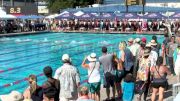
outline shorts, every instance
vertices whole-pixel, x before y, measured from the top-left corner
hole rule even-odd
[[[160,88],[158,87],[166,88],[167,84],[166,86],[166,82],[155,82],[151,83],[151,86],[154,88]]]
[[[109,88],[111,87],[109,86],[114,87],[115,77],[114,75],[109,72],[108,72],[104,74],[104,88]]]
[[[124,70],[116,70],[115,75],[115,81],[116,83],[120,83],[124,75]]]
[[[101,83],[99,82],[95,83],[89,83],[89,88],[90,92],[94,94],[95,93],[100,91],[100,89]]]

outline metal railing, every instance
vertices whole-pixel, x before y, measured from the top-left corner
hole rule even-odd
[[[180,94],[180,83],[176,83],[178,84],[173,84],[173,98],[175,98],[176,97],[179,92]]]

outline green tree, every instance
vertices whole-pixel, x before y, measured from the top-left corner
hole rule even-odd
[[[91,5],[95,3],[102,3],[102,0],[43,0],[46,1],[48,5],[47,5],[50,11],[50,12],[55,13],[60,11],[58,10],[69,8],[75,8],[76,6],[85,7],[89,5]]]

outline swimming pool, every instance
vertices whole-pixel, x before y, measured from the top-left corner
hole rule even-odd
[[[81,80],[83,80],[87,78],[87,70],[83,69],[81,66],[82,61],[85,55],[87,55],[86,56],[92,52],[95,52],[99,57],[101,54],[101,47],[103,46],[107,46],[110,53],[111,52],[118,52],[118,45],[120,41],[126,40],[131,37],[135,38],[137,37],[141,38],[142,37],[146,37],[149,42],[152,36],[153,35],[149,35],[123,34],[101,34],[91,33],[93,34],[87,33],[45,33],[43,34],[29,35],[10,37],[6,37],[0,38],[0,58],[0,94],[3,94],[8,93],[13,90],[17,90],[21,92],[27,87],[27,81],[25,81],[28,76],[28,75],[33,74],[38,75],[38,84],[41,84],[40,85],[46,80],[44,76],[42,75],[43,69],[46,66],[50,66],[52,67],[54,71],[60,66],[62,65],[61,60],[62,54],[66,53],[70,54],[73,64],[77,67],[79,71],[81,76]],[[163,36],[157,35],[159,43],[163,41]]]

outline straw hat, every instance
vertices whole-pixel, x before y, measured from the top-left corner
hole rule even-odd
[[[2,101],[23,101],[23,97],[21,93],[17,91],[13,91],[9,94],[5,95],[1,95],[0,98]]]
[[[143,56],[149,56],[151,51],[149,49],[145,49],[144,52]]]
[[[98,60],[96,58],[96,54],[94,53],[92,53],[87,57],[88,61],[92,62]]]
[[[151,40],[150,45],[153,46],[157,46],[157,44],[155,40]]]

